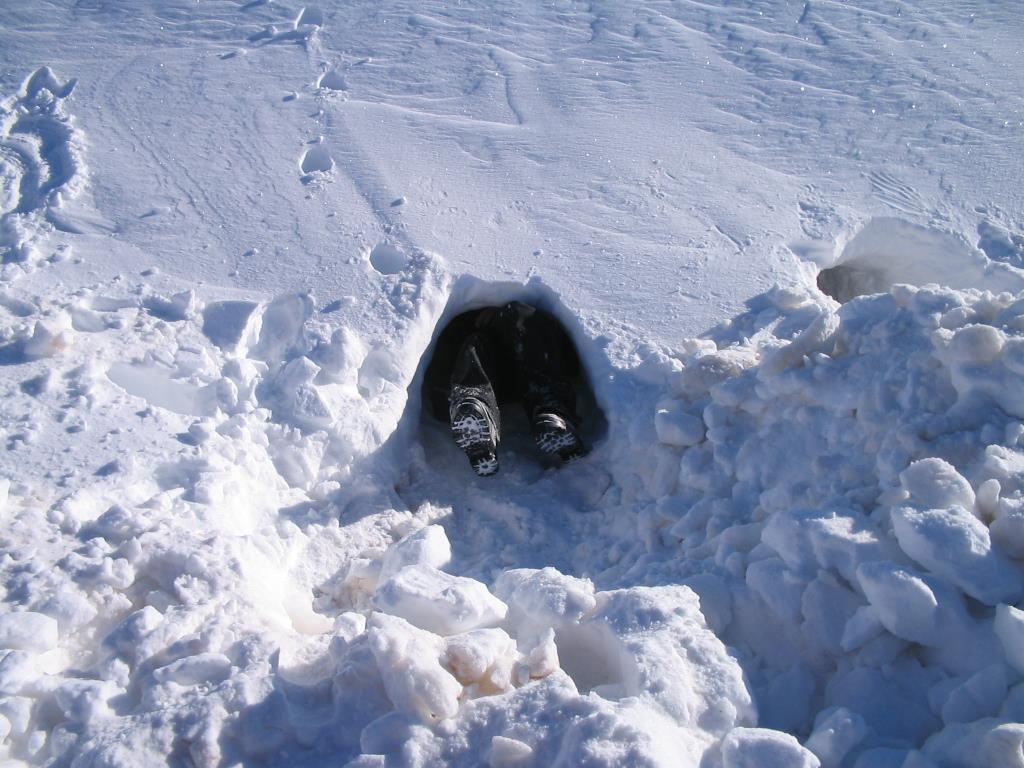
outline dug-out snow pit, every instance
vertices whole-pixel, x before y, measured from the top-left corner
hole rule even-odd
[[[937,284],[960,289],[972,288],[1002,291],[1024,289],[1024,278],[1007,269],[1005,265],[991,262],[984,253],[974,248],[962,239],[947,232],[914,224],[900,219],[883,217],[870,220],[845,246],[835,265],[820,271],[817,280],[818,288],[838,301],[845,302],[862,295],[884,292],[896,284],[926,285]]]

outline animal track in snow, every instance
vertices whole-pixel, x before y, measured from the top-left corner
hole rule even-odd
[[[47,66],[35,71],[27,80],[20,93],[0,103],[0,183],[2,187],[3,214],[0,223],[0,257],[4,263],[33,261],[36,256],[36,244],[52,227],[69,232],[78,229],[58,213],[64,199],[78,194],[84,184],[84,163],[81,139],[64,107],[64,101],[71,93],[77,81],[60,82]]]
[[[872,171],[867,177],[876,198],[898,211],[913,215],[925,215],[929,213],[929,208],[922,196],[911,186],[905,183],[890,173],[883,171]]]

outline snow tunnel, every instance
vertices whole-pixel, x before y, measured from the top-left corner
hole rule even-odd
[[[817,274],[817,284],[820,290],[842,303],[863,295],[884,292],[896,284],[926,285],[937,284],[959,289],[975,288],[997,291],[1023,289],[1019,275],[1012,274],[1005,265],[993,262],[984,253],[953,233],[918,225],[898,218],[880,217],[869,221],[843,246],[835,263]]]
[[[543,469],[562,464],[556,456],[539,450],[531,434],[531,425],[523,403],[525,383],[539,372],[564,382],[579,434],[588,450],[601,440],[608,425],[591,383],[594,356],[586,353],[592,345],[586,338],[578,319],[551,289],[537,279],[526,283],[490,283],[467,277],[457,281],[425,351],[413,383],[419,397],[410,397],[409,403],[419,403],[419,442],[423,445],[427,464],[470,473],[466,459],[453,441],[448,425],[448,396],[452,372],[464,341],[482,329],[494,359],[487,366],[499,403],[501,426],[500,462],[501,472]],[[517,349],[517,339],[510,331],[508,320],[510,306],[518,307],[516,317],[529,315],[528,323],[536,323],[542,332],[526,338],[526,345],[539,348]]]

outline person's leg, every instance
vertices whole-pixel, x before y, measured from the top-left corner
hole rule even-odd
[[[474,333],[467,338],[457,354],[451,377],[449,396],[449,413],[452,435],[458,445],[466,454],[475,472],[482,476],[494,475],[498,470],[497,449],[500,439],[500,413],[492,382],[495,365],[493,344],[485,333]]]
[[[576,411],[575,393],[571,380],[579,371],[579,362],[570,339],[556,319],[548,313],[518,302],[513,302],[503,308],[500,326],[514,354],[518,390],[531,425],[531,433],[537,445],[544,453],[557,455],[565,462],[584,456],[586,449],[579,435],[580,420]]]

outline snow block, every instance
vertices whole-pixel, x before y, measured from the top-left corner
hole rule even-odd
[[[542,569],[513,569],[502,572],[494,586],[494,593],[509,605],[509,624],[515,627],[519,636],[536,635],[549,628],[559,628],[577,623],[594,610],[596,603],[593,584],[588,580],[565,575],[553,568],[549,567]]]
[[[385,553],[382,559],[379,580],[385,581],[404,568],[411,565],[424,564],[440,570],[451,560],[451,547],[443,527],[439,525],[429,525],[409,535],[390,547]]]
[[[899,551],[891,542],[881,539],[870,520],[860,513],[850,510],[794,509],[771,515],[762,532],[762,541],[779,555],[793,573],[808,580],[814,577],[819,569],[834,569],[848,581],[853,582],[856,578],[856,570],[860,563],[892,559]]]
[[[977,764],[983,766],[1002,766],[1006,768],[1024,768],[1024,723],[1005,723],[995,727],[985,733],[981,740],[981,746],[977,753]]]
[[[58,624],[55,619],[40,613],[24,611],[0,615],[0,648],[23,650],[37,652],[43,652],[56,648],[58,641]]]
[[[705,429],[703,420],[681,410],[680,404],[673,404],[668,406],[658,408],[655,414],[655,429],[659,443],[680,447],[685,447],[697,444],[704,438]]]
[[[119,652],[134,656],[142,640],[160,626],[164,619],[163,615],[153,607],[148,605],[126,617],[104,640],[105,645]]]
[[[368,638],[387,696],[399,712],[418,714],[429,721],[449,718],[457,713],[463,688],[456,678],[439,663],[443,642],[436,636],[418,629],[401,618],[379,614],[372,614],[368,631]]]
[[[904,639],[928,645],[938,644],[940,640],[936,634],[938,623],[938,601],[930,586],[918,575],[893,563],[878,562],[862,564],[857,571],[858,581],[881,624],[893,634]]]
[[[250,353],[250,357],[271,362],[281,360],[293,354],[301,344],[304,325],[313,312],[313,299],[307,294],[295,294],[276,297],[262,312],[257,342]]]
[[[441,659],[443,666],[463,685],[476,684],[482,692],[491,694],[509,690],[512,682],[512,668],[517,656],[516,642],[503,630],[495,628],[473,630],[446,638]]]
[[[747,569],[745,578],[747,583],[765,602],[773,613],[785,621],[796,622],[800,619],[802,595],[807,586],[807,582],[793,574],[778,557],[770,557],[750,564]]]
[[[40,679],[40,672],[35,654],[20,650],[7,651],[0,661],[0,695],[7,696],[13,696],[18,694],[35,683]]]
[[[738,725],[754,725],[757,712],[740,667],[716,635],[706,628],[696,594],[687,587],[666,586],[662,587],[641,587],[598,593],[598,610],[582,624],[564,627],[556,633],[560,662],[581,690],[593,690],[606,698],[637,697],[682,727],[721,737]]]
[[[111,681],[100,680],[64,679],[56,683],[52,689],[53,699],[64,715],[66,719],[74,723],[88,724],[95,720],[108,719],[113,713],[108,703],[110,699],[125,692]]]
[[[903,506],[892,511],[892,521],[897,540],[904,552],[917,562],[934,573],[947,579],[969,595],[989,606],[1018,599],[1024,586],[1024,581],[1020,568],[1000,553],[992,549],[988,529],[976,517],[961,506],[952,506],[947,509],[918,510]]]
[[[1005,698],[1007,690],[1006,674],[1002,664],[993,664],[971,676],[951,691],[942,707],[941,713],[944,723],[967,723],[995,714]]]
[[[900,474],[901,486],[910,494],[911,503],[924,509],[945,509],[956,505],[969,510],[974,510],[976,498],[975,493],[968,481],[949,463],[939,458],[927,458],[913,463]]]
[[[373,599],[373,605],[376,610],[405,619],[416,626],[443,636],[451,635],[477,628],[496,624],[504,619],[508,610],[507,606],[488,591],[485,585],[472,579],[447,574],[428,564],[418,564],[406,567],[379,585]]]
[[[228,354],[243,354],[257,338],[260,330],[259,303],[247,301],[222,301],[209,304],[203,309],[203,323],[202,330],[209,340]]]
[[[269,405],[278,417],[304,429],[314,430],[327,428],[336,421],[336,416],[329,404],[324,398],[315,382],[320,369],[313,361],[302,355],[291,360],[282,367],[273,378],[271,386],[264,392],[265,404]]]
[[[819,760],[813,753],[801,746],[793,736],[777,731],[759,728],[734,728],[722,741],[722,768],[820,768],[821,764]]]
[[[861,715],[844,707],[833,707],[822,711],[815,719],[814,730],[804,745],[819,758],[822,768],[839,768],[848,753],[862,741],[870,732]]]
[[[1024,675],[1024,611],[1009,605],[1002,604],[997,607],[993,627],[996,634],[1006,654],[1006,662],[1019,673]]]
[[[1024,514],[1014,513],[1001,515],[990,524],[989,531],[992,541],[1004,554],[1016,559],[1024,559]]]
[[[224,680],[230,675],[231,663],[227,657],[220,653],[202,653],[177,660],[163,667],[156,669],[153,673],[154,678],[159,682],[171,682],[181,685],[195,685],[203,683],[216,683]]]
[[[491,741],[491,746],[487,756],[488,766],[492,768],[510,768],[528,765],[533,755],[533,749],[527,744],[521,741],[502,736],[494,736]]]

